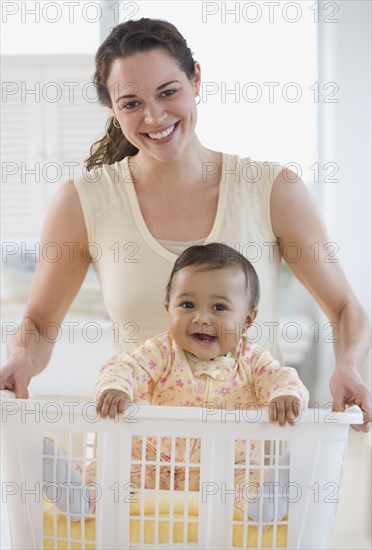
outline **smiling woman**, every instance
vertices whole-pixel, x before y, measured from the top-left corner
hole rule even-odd
[[[94,148],[86,164],[91,171],[65,184],[57,194],[45,222],[43,237],[44,242],[77,243],[77,252],[72,262],[67,250],[58,263],[40,262],[24,315],[28,326],[41,330],[47,322],[60,323],[84,280],[89,264],[93,263],[101,286],[107,311],[112,321],[125,328],[129,322],[138,326],[137,341],[127,341],[122,331],[116,344],[116,352],[130,351],[147,338],[166,329],[167,321],[163,308],[163,285],[170,267],[180,252],[195,243],[224,242],[233,248],[246,250],[246,243],[254,244],[259,253],[254,263],[263,290],[255,341],[280,360],[278,308],[277,304],[281,258],[286,259],[292,271],[311,293],[332,322],[337,324],[340,338],[335,344],[337,365],[331,382],[336,408],[356,401],[364,408],[366,421],[370,419],[369,394],[359,375],[358,368],[365,358],[369,345],[369,333],[367,317],[347,282],[339,264],[327,262],[327,233],[305,187],[297,174],[275,162],[260,161],[211,149],[203,145],[196,134],[197,108],[194,100],[201,87],[201,66],[193,57],[185,39],[171,23],[156,19],[142,18],[117,25],[99,48],[96,57],[95,82],[99,99],[111,113],[106,135]],[[2,387],[16,390],[19,396],[26,395],[30,378],[46,367],[53,346],[41,340],[37,345],[17,334],[10,343],[10,359],[2,374]],[[112,252],[116,242],[121,250],[132,244],[137,252],[133,260],[114,262]],[[319,256],[314,259],[313,242],[319,243]],[[96,260],[97,246],[101,254]],[[297,255],[293,261],[293,247]]]
[[[147,52],[134,54],[130,58],[118,59],[113,63],[107,83],[110,92],[112,113],[119,123],[126,138],[138,149],[139,153],[152,150],[152,154],[162,160],[164,153],[169,161],[180,156],[189,144],[190,140],[196,139],[195,130],[197,117],[196,113],[195,98],[199,91],[200,83],[200,70],[197,63],[193,69],[194,74],[190,80],[173,57],[162,48]],[[138,82],[136,95],[121,92],[134,84],[134,79]],[[152,149],[152,145],[162,145],[171,141],[172,147]],[[115,90],[119,90],[119,97],[115,100]]]
[[[100,102],[109,107],[113,115],[106,136],[92,148],[92,154],[87,163],[88,170],[103,163],[111,164],[124,156],[138,153],[143,146],[147,152],[151,142],[161,145],[171,141],[173,146],[174,154],[179,155],[191,137],[195,139],[196,114],[195,97],[200,91],[200,65],[194,62],[191,52],[174,26],[163,21],[161,25],[153,24],[150,19],[140,30],[135,21],[119,24],[98,51],[96,57],[96,70],[94,78]],[[169,147],[160,149],[156,154],[168,156],[169,161],[172,157],[172,153]],[[117,131],[119,124],[122,132],[115,132],[114,127]],[[172,138],[176,134],[181,134],[176,140]],[[186,141],[183,147],[179,141]]]

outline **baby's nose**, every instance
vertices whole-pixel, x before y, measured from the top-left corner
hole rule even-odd
[[[201,311],[197,311],[194,316],[193,321],[195,324],[203,324],[210,325],[211,322],[210,317],[210,313],[206,311],[205,312]]]

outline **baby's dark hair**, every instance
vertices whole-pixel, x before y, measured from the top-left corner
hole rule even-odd
[[[258,276],[252,264],[241,254],[232,248],[222,243],[211,243],[206,245],[198,245],[187,248],[177,259],[173,267],[166,289],[166,294],[165,301],[169,303],[172,282],[176,273],[182,269],[189,266],[202,266],[199,270],[204,271],[215,269],[219,269],[232,266],[239,266],[245,275],[246,283],[246,289],[250,291],[251,299],[250,308],[256,308],[258,304],[260,296],[260,288]]]

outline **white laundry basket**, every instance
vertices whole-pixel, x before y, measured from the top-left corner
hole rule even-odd
[[[350,423],[363,423],[360,409],[337,414],[327,410],[311,409],[304,412],[294,427],[269,424],[267,409],[227,411],[210,405],[206,408],[134,406],[115,420],[98,418],[94,404],[67,397],[45,396],[39,399],[16,400],[1,392],[1,414],[2,502],[7,504],[13,549],[64,548],[68,549],[185,548],[252,548],[327,549],[330,544]],[[94,494],[95,509],[86,515],[83,510],[74,521],[50,502],[57,499],[58,487],[49,486],[47,503],[43,495],[43,442],[45,437],[52,438],[65,454],[69,464],[81,465],[83,485],[88,471],[95,462],[97,474],[94,484],[83,486],[87,496]],[[235,483],[235,474],[243,471],[246,489],[238,498]],[[191,463],[189,459],[194,440],[200,440],[200,459]],[[132,446],[135,436],[141,436],[142,455],[132,458]],[[157,442],[155,456],[147,456],[146,444],[149,437]],[[263,503],[271,502],[274,517],[263,520]],[[259,445],[259,464],[250,463],[250,448]],[[248,508],[251,502],[256,502],[259,516],[254,521],[249,517]],[[162,468],[166,468],[170,479],[168,488],[159,484]],[[135,467],[140,473],[140,486],[131,484],[131,471]],[[147,468],[151,468],[154,475],[154,486],[149,488],[145,481]],[[187,457],[181,463],[175,462],[176,451],[182,445]],[[200,480],[197,490],[189,485],[191,472],[197,473]],[[170,452],[165,463],[160,452],[165,437]],[[182,469],[186,481],[182,487],[176,486],[175,476]],[[260,480],[260,487],[252,497],[251,474]],[[236,462],[236,444],[245,449],[242,461]],[[278,510],[285,500],[288,513],[279,521]],[[236,512],[236,502],[243,494],[242,515]],[[287,476],[285,486],[281,483],[283,472]],[[265,485],[268,474],[271,482]]]

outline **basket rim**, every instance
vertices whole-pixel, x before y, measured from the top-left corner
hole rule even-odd
[[[136,418],[174,421],[185,420],[207,422],[222,422],[227,423],[248,422],[269,423],[268,406],[260,409],[243,409],[229,410],[216,403],[207,403],[202,407],[160,406],[137,403],[130,405],[136,407]],[[9,411],[9,403],[13,403],[13,415],[20,411],[35,411],[35,404],[38,403],[41,408],[57,404],[63,414],[71,414],[71,405],[75,414],[87,415],[87,407],[93,408],[95,405],[93,399],[85,396],[47,395],[35,395],[28,399],[16,399],[14,393],[4,389],[0,394],[0,408]],[[332,412],[332,403],[328,403],[328,408],[309,408],[301,412],[296,424],[306,423],[317,424],[363,424],[363,413],[358,405],[352,405],[343,412]],[[110,422],[110,419],[100,419],[104,422]]]

